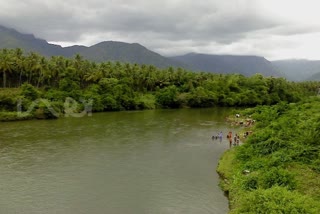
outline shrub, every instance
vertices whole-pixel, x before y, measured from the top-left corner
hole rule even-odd
[[[294,175],[282,168],[277,167],[273,167],[269,169],[265,169],[267,170],[261,174],[263,174],[263,177],[261,177],[261,186],[266,189],[275,186],[279,186],[286,187],[291,190],[295,189],[296,185],[295,178],[294,180]]]
[[[138,109],[155,109],[156,104],[155,106],[156,101],[154,96],[151,94],[147,94],[143,95],[140,95],[136,97],[135,102],[137,106]]]
[[[254,190],[258,188],[258,177],[255,175],[249,175],[245,177],[242,185],[242,189],[247,191]]]
[[[260,189],[250,192],[242,196],[239,200],[240,207],[238,207],[231,213],[236,214],[273,214],[319,214],[320,206],[312,199],[297,192],[293,192],[283,187],[276,186],[266,190]]]
[[[176,86],[170,86],[159,90],[156,94],[156,100],[159,105],[166,108],[178,108],[180,105],[178,98],[178,90]]]
[[[30,100],[33,101],[39,98],[40,92],[39,94],[39,90],[38,92],[35,87],[30,84],[29,84],[26,83],[21,86],[21,95]]]

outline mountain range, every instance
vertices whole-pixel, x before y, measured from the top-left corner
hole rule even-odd
[[[296,81],[307,80],[312,80],[319,81],[320,79],[320,60],[312,60],[298,59],[300,60],[294,59],[290,59],[292,60],[283,60],[273,61],[272,63],[273,65],[277,71],[281,71],[288,80]]]
[[[89,47],[77,45],[68,47],[62,47],[58,45],[48,43],[46,40],[37,38],[34,35],[21,33],[13,29],[2,26],[0,26],[0,49],[7,48],[20,48],[27,52],[36,52],[47,57],[56,56],[73,57],[77,54],[81,55],[85,58],[96,62],[111,61],[116,61],[141,64],[153,65],[160,68],[175,67],[181,67],[188,70],[221,73],[239,73],[246,76],[250,76],[256,73],[260,73],[266,76],[281,76],[285,77],[289,80],[296,81],[308,80],[313,75],[320,72],[320,61],[294,60],[269,61],[263,57],[259,56],[225,55],[215,55],[195,53],[190,53],[182,56],[168,57],[163,56],[137,43],[129,43],[113,41],[104,41]]]
[[[270,62],[263,57],[256,56],[222,55],[215,55],[192,53],[181,56],[171,57],[171,59],[185,63],[190,65],[192,70],[197,70],[210,72],[223,73],[240,73],[246,76],[249,76],[256,73],[260,73],[269,76],[280,76],[280,73],[277,71],[275,69]]]
[[[0,26],[0,49],[5,48],[20,48],[27,52],[36,52],[47,57],[56,56],[72,57],[78,54],[82,55],[85,58],[96,62],[109,61],[117,61],[142,64],[150,64],[162,68],[171,66],[176,67],[188,67],[181,63],[173,61],[171,59],[164,57],[157,53],[151,51],[139,44],[135,43],[131,44],[122,42],[106,41],[89,47],[76,45],[68,47],[62,47],[58,45],[51,44],[44,40],[36,38],[33,34],[23,34],[13,29]]]

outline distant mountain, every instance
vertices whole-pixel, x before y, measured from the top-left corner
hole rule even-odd
[[[168,58],[164,57],[157,53],[149,50],[145,47],[137,43],[128,44],[130,43],[109,41],[105,41],[84,49],[77,52],[79,53],[87,59],[99,62],[106,61],[119,61],[133,63],[144,64],[148,64],[156,66],[161,68],[173,66],[174,67],[187,67],[183,63],[177,62]]]
[[[122,42],[106,41],[89,47],[83,46],[62,47],[58,45],[50,44],[46,41],[42,39],[35,38],[35,36],[30,34],[22,34],[15,30],[0,26],[0,49],[5,48],[20,48],[27,52],[33,51],[48,57],[53,56],[57,56],[72,57],[77,54],[83,55],[86,59],[98,62],[107,61],[116,61],[152,65],[162,68],[173,66],[174,67],[182,67],[186,68],[187,66],[179,62],[167,58],[146,48],[139,44],[135,43],[131,44]]]
[[[306,79],[304,80],[309,81],[320,81],[320,72],[314,74],[313,75]]]
[[[271,63],[263,57],[255,56],[226,55],[215,55],[192,53],[181,56],[171,57],[171,59],[187,64],[194,70],[198,70],[203,71],[219,73],[240,73],[244,75],[249,76],[257,73],[261,73],[265,76],[281,76],[281,74],[275,70]]]
[[[303,81],[311,78],[311,76],[315,74],[320,72],[320,60],[314,60],[316,61],[308,60],[280,60],[276,61],[272,61],[272,63],[276,70],[282,72],[288,80],[297,81]]]
[[[46,41],[42,39],[38,39],[33,36],[35,35],[29,34],[23,34],[13,29],[5,28],[7,27],[0,26],[0,49],[5,48],[20,48],[28,52],[31,51],[40,53],[45,56],[61,55],[61,50],[63,49],[62,47],[58,45],[50,44]]]

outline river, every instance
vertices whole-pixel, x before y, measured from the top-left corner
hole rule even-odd
[[[0,123],[0,213],[49,214],[53,213],[66,214],[94,214],[99,213],[118,214],[160,214],[164,213],[175,214],[223,214],[228,212],[228,201],[219,187],[219,178],[215,170],[219,159],[228,146],[226,138],[221,143],[211,140],[211,135],[221,130],[225,135],[229,129],[223,118],[231,111],[222,107],[214,109],[195,109],[161,110],[96,113],[90,117],[74,118],[61,118],[57,120],[40,120]]]

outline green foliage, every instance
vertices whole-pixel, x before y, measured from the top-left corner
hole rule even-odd
[[[241,186],[242,186],[241,188],[246,191],[249,191],[257,189],[259,186],[259,178],[255,175],[250,175],[245,177]]]
[[[34,118],[32,117],[34,116],[30,114],[30,115],[19,116],[18,117],[17,112],[0,112],[0,121],[6,122],[9,121],[27,120]]]
[[[145,94],[157,91],[156,98],[158,105],[165,107],[178,107],[186,105],[192,107],[233,106],[253,106],[267,104],[274,104],[282,101],[289,102],[295,102],[302,98],[305,94],[314,94],[320,85],[312,82],[306,83],[299,83],[289,82],[282,78],[264,77],[258,74],[247,78],[238,74],[231,74],[225,75],[201,72],[197,73],[189,72],[180,68],[159,69],[153,66],[142,65],[114,62],[94,63],[84,59],[79,54],[73,59],[68,59],[61,57],[54,57],[47,59],[35,53],[31,53],[23,54],[22,49],[11,50],[3,49],[0,53],[1,62],[0,71],[4,75],[0,75],[0,80],[5,87],[20,87],[23,83],[27,83],[38,89],[42,89],[45,98],[47,92],[53,89],[64,92],[66,96],[70,96],[75,99],[80,99],[82,92],[92,84],[98,84],[101,88],[99,95],[109,93],[125,109],[134,109],[132,92],[136,92]],[[120,89],[122,94],[128,92],[127,97],[122,97],[115,93]],[[180,97],[181,93],[189,95]]]
[[[178,101],[178,90],[176,86],[170,86],[159,90],[156,94],[156,99],[158,104],[165,108],[176,108],[180,107],[180,103]]]
[[[228,188],[223,187],[229,191],[231,203],[231,213],[318,213],[320,204],[319,202],[320,196],[320,145],[319,140],[320,102],[320,98],[310,98],[301,102],[288,104],[284,103],[280,103],[274,106],[259,106],[239,113],[243,115],[251,115],[257,122],[253,132],[242,146],[233,149],[232,163],[237,163],[229,165],[228,174]],[[307,197],[304,202],[297,199],[302,197]],[[278,198],[279,194],[284,199]],[[222,160],[221,164],[226,164]],[[225,169],[223,166],[219,169]],[[219,172],[221,175],[225,172]]]
[[[59,103],[50,103],[50,105],[47,105],[48,101],[47,103],[47,99],[45,104],[43,101],[38,103],[37,107],[36,105],[35,117],[38,119],[57,119],[60,114],[60,108]]]
[[[102,102],[104,106],[104,109],[108,111],[114,111],[121,110],[121,106],[120,105],[114,97],[110,95],[103,95],[102,98]]]
[[[174,68],[160,69],[153,66],[113,62],[94,63],[86,60],[78,54],[72,59],[68,59],[61,56],[54,56],[49,59],[32,52],[24,54],[20,49],[11,50],[3,49],[0,53],[0,80],[4,94],[0,92],[0,111],[15,111],[19,100],[22,100],[21,109],[26,111],[33,102],[39,98],[46,99],[50,102],[64,103],[69,97],[80,103],[78,111],[83,110],[84,105],[80,100],[93,100],[92,110],[98,112],[104,111],[127,110],[163,108],[198,107],[229,106],[254,106],[268,104],[296,102],[305,96],[313,93],[320,86],[312,82],[308,83],[297,83],[289,82],[282,78],[264,77],[258,74],[248,78],[238,74],[230,74],[226,75],[200,72],[190,72],[180,68]],[[263,106],[259,111],[267,111],[271,114],[261,114],[257,112],[251,113],[260,121],[272,120],[275,115],[281,116],[281,106],[276,109],[267,109]],[[298,157],[305,152],[313,155],[315,151],[308,150],[299,152]],[[267,153],[273,151],[266,148],[259,153]],[[267,122],[259,122],[257,126],[264,127]],[[10,93],[18,89],[20,93]],[[3,90],[5,87],[12,90]],[[282,106],[286,108],[287,103]],[[40,106],[38,112],[42,111]],[[278,145],[274,142],[273,146]]]
[[[21,86],[21,95],[25,97],[25,98],[31,100],[29,101],[34,101],[39,98],[40,93],[35,88],[35,87],[30,84],[29,84],[26,83]]]
[[[236,209],[231,212],[233,214],[277,214],[281,213],[286,214],[315,214],[319,213],[320,208],[319,204],[311,198],[294,191],[291,191],[283,187],[276,186],[265,190],[261,189],[249,192],[241,197],[239,201],[240,206]]]
[[[217,105],[218,99],[215,93],[208,90],[200,86],[192,90],[190,94],[189,95],[187,104],[191,107],[211,107]]]
[[[20,90],[0,89],[0,111],[16,111],[17,107],[17,103],[20,98],[21,100],[20,94]]]
[[[276,167],[271,167],[273,168],[269,168],[264,172],[262,172],[263,176],[261,179],[261,185],[260,185],[263,189],[267,189],[272,187],[275,186],[281,186],[286,187],[291,190],[295,189],[296,184],[294,179],[294,175],[291,174],[291,173],[284,169]]]
[[[155,109],[156,107],[156,103],[155,96],[154,96],[151,94],[147,94],[143,95],[138,95],[136,98],[135,102],[137,106],[138,109]]]
[[[101,89],[100,85],[95,84],[91,84],[84,92],[84,96],[83,94],[85,100],[90,100],[90,98],[93,102],[92,110],[96,112],[103,111],[105,107],[104,108],[103,98],[100,94]]]
[[[45,93],[44,98],[49,100],[52,101],[57,101],[64,102],[67,97],[68,97],[68,93],[64,91],[61,91],[53,89],[50,89]]]

